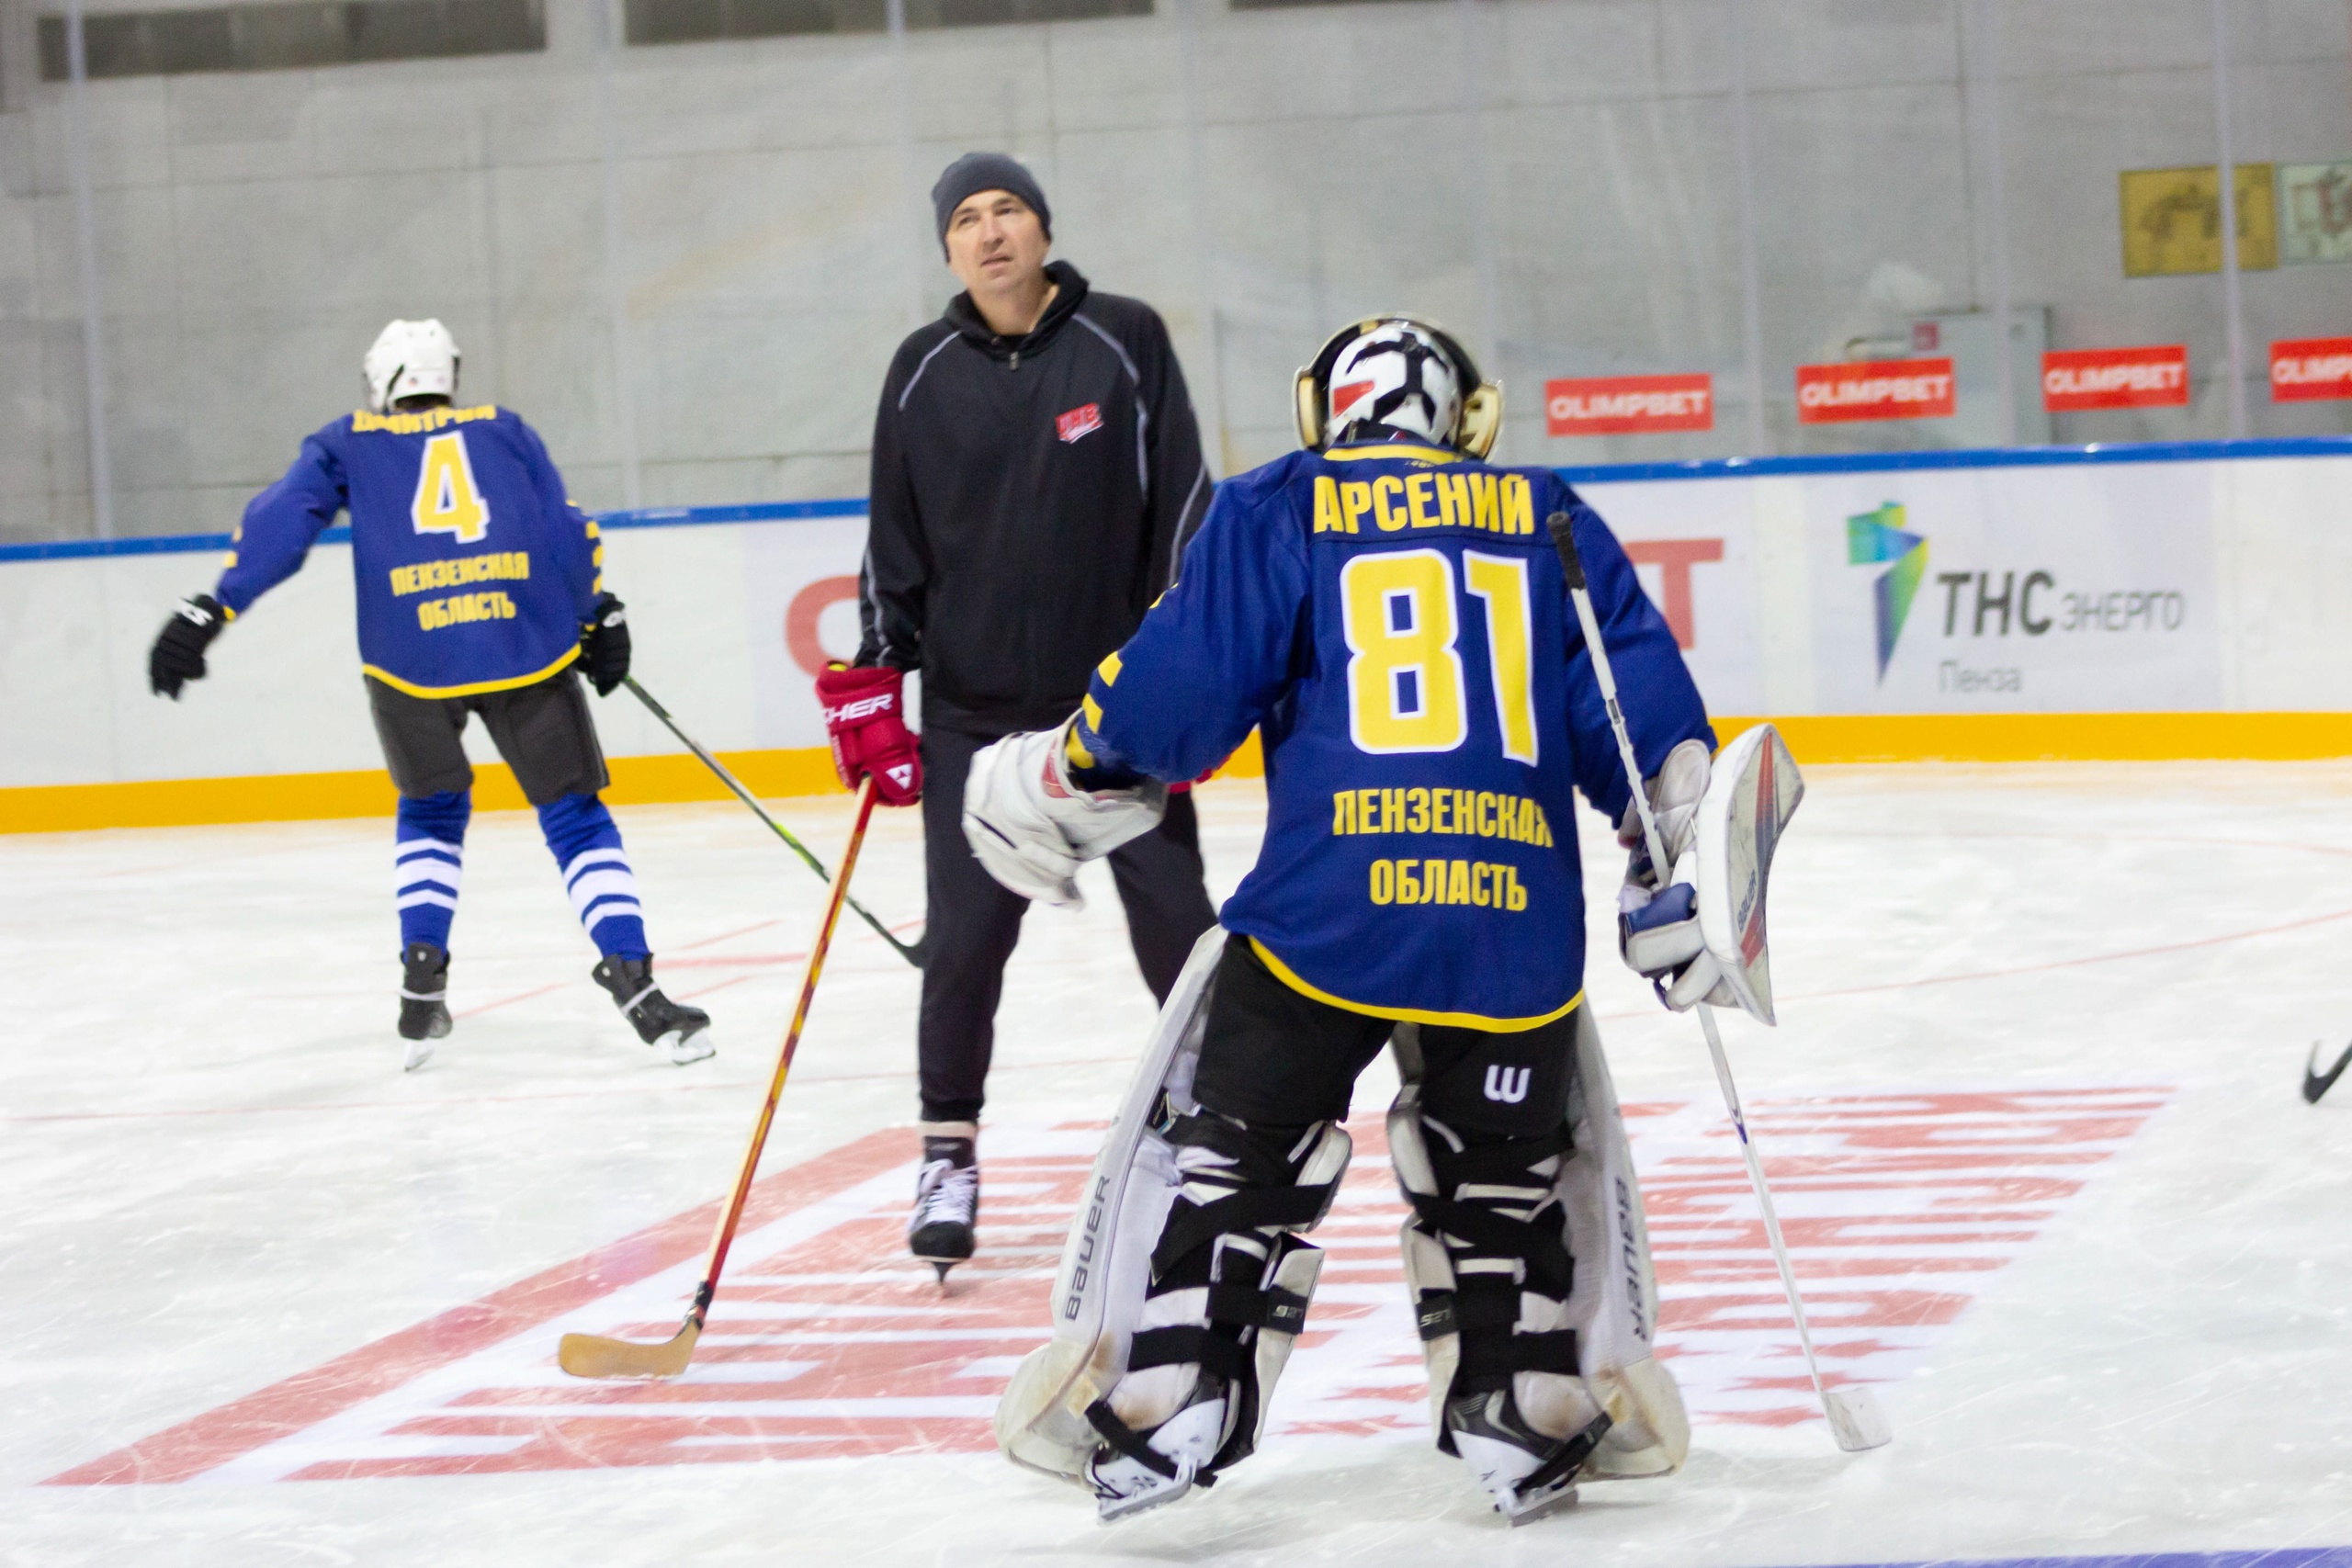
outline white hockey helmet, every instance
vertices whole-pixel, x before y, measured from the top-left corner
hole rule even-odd
[[[436,318],[419,321],[393,320],[382,331],[363,359],[363,374],[368,408],[382,414],[403,397],[435,394],[454,398],[461,355],[450,333]]]
[[[1303,446],[1318,451],[1361,423],[1375,423],[1412,433],[1482,459],[1491,449],[1500,426],[1501,387],[1481,378],[1470,355],[1454,338],[1433,323],[1409,315],[1387,314],[1355,321],[1329,338],[1311,365],[1298,371],[1295,385],[1297,423]]]

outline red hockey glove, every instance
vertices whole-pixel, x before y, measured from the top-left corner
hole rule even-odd
[[[817,677],[816,691],[831,741],[836,770],[844,785],[853,789],[869,773],[875,778],[878,801],[888,806],[911,806],[922,798],[922,777],[916,739],[904,722],[901,671],[886,667],[851,668],[832,665]]]

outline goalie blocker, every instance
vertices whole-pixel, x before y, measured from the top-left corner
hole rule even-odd
[[[995,1415],[999,1445],[1013,1461],[1090,1487],[1106,1521],[1175,1500],[1253,1452],[1318,1278],[1321,1253],[1301,1237],[1327,1214],[1352,1149],[1339,1122],[1357,1074],[1389,1043],[1408,1081],[1387,1122],[1392,1161],[1413,1212],[1402,1235],[1441,1449],[1461,1456],[1514,1523],[1572,1495],[1577,1478],[1661,1476],[1679,1468],[1688,1449],[1688,1425],[1671,1376],[1651,1356],[1657,1302],[1639,1196],[1605,1062],[1584,1007],[1544,1028],[1509,1032],[1400,1024],[1329,1007],[1283,987],[1247,941],[1215,929],[1203,938],[1170,997],[1094,1167],[1056,1279],[1054,1337],[1021,1363]]]

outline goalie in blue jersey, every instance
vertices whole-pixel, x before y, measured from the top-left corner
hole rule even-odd
[[[1414,1213],[1402,1235],[1441,1449],[1459,1455],[1514,1521],[1569,1496],[1577,1477],[1662,1475],[1680,1466],[1689,1433],[1672,1378],[1651,1355],[1657,1301],[1635,1177],[1582,985],[1585,915],[1572,811],[1578,792],[1636,844],[1641,829],[1546,518],[1567,513],[1674,865],[1664,879],[1637,851],[1623,898],[1631,962],[1679,1007],[1717,989],[1690,911],[1690,827],[1709,776],[1713,731],[1672,637],[1606,525],[1554,473],[1487,466],[1501,399],[1447,333],[1411,317],[1382,317],[1340,331],[1298,379],[1302,449],[1221,486],[1174,586],[1094,676],[1081,711],[1058,729],[1006,738],[976,760],[965,799],[967,838],[1001,883],[1036,900],[1074,905],[1076,869],[1155,821],[1166,783],[1195,777],[1261,731],[1269,811],[1261,853],[1180,980],[1101,1160],[1055,1295],[1056,1339],[1025,1360],[999,1409],[996,1432],[1010,1458],[1091,1486],[1106,1519],[1170,1501],[1250,1453],[1315,1284],[1321,1254],[1299,1237],[1327,1213],[1351,1152],[1344,1120],[1356,1077],[1386,1044],[1406,1084],[1386,1127],[1396,1173]]]
[[[445,994],[473,776],[459,738],[470,716],[479,716],[537,814],[575,912],[602,956],[593,974],[643,1039],[683,1065],[712,1055],[707,1013],[671,1001],[656,985],[635,878],[617,828],[598,795],[610,783],[580,677],[607,694],[628,675],[630,645],[623,605],[603,587],[598,525],[571,502],[539,436],[512,411],[455,405],[459,351],[440,321],[390,321],[362,362],[368,406],[310,434],[286,475],[248,504],[215,591],[182,602],[151,651],[151,688],[177,701],[185,682],[204,677],[208,645],[267,591],[292,575],[337,513],[349,511],[362,673],[387,766],[397,790],[395,878],[403,969],[399,1021],[408,1071],[422,1066],[452,1026]]]

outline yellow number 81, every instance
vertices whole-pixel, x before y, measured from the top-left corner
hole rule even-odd
[[[1351,654],[1347,671],[1351,739],[1360,750],[1374,754],[1444,752],[1457,748],[1468,738],[1453,562],[1438,549],[1418,549],[1356,556],[1340,571],[1343,631]],[[1533,765],[1538,752],[1531,677],[1532,637],[1527,564],[1522,558],[1464,552],[1464,573],[1470,594],[1480,600],[1487,613],[1490,672],[1502,751],[1508,759]]]

